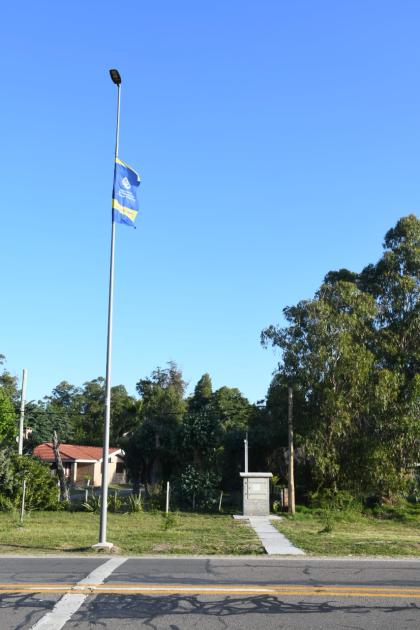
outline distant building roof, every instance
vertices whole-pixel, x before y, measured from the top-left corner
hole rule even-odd
[[[60,444],[59,449],[62,460],[68,462],[81,461],[86,462],[91,461],[93,462],[102,460],[103,448],[101,447],[78,445]],[[52,443],[44,442],[36,447],[33,452],[33,455],[45,461],[54,462],[55,458]],[[111,447],[109,449],[109,455],[121,452],[121,448]]]

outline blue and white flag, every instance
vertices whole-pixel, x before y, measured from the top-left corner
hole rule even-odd
[[[128,165],[117,158],[115,159],[114,183],[112,199],[113,217],[113,221],[126,224],[134,227],[134,222],[138,212],[138,207],[137,190],[140,184],[140,178],[137,172]]]

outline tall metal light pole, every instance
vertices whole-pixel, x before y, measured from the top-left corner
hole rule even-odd
[[[113,312],[114,270],[115,234],[115,223],[112,219],[109,283],[108,316],[107,345],[106,372],[105,393],[105,417],[104,426],[102,480],[101,495],[101,504],[100,523],[99,540],[98,544],[94,545],[95,548],[112,548],[113,544],[107,541],[107,515],[108,493],[108,477],[109,443],[110,423],[111,401],[111,378],[112,356],[112,334]],[[120,116],[121,77],[117,69],[111,69],[110,74],[112,81],[117,87],[117,109],[116,128],[115,151],[115,161],[118,157]]]

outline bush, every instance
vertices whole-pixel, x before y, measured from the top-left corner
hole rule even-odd
[[[310,494],[311,507],[318,508],[321,510],[331,510],[340,513],[345,513],[354,512],[360,514],[362,511],[362,504],[360,500],[355,498],[353,495],[345,491],[335,491],[324,489],[320,491]]]
[[[319,516],[322,523],[324,527],[319,533],[328,533],[332,532],[334,525],[337,520],[337,516],[333,509],[328,507],[321,509]]]
[[[10,511],[14,509],[14,505],[12,501],[8,498],[3,495],[0,494],[0,511]]]
[[[94,495],[96,494],[93,494],[88,497],[87,501],[82,504],[83,508],[87,511],[95,514],[100,512],[100,507],[101,503],[100,500],[100,496]]]
[[[113,513],[115,513],[120,512],[123,506],[123,501],[116,491],[112,494],[112,495],[108,497],[108,510]]]
[[[312,514],[312,509],[308,507],[305,505],[296,505],[296,513],[299,514]]]
[[[143,511],[143,505],[140,496],[132,494],[127,497],[124,503],[124,508],[126,512],[133,513],[137,513]]]
[[[170,512],[168,513],[163,512],[161,513],[162,519],[162,526],[164,530],[167,530],[175,525],[177,520],[174,514]]]
[[[276,500],[272,502],[274,503],[273,504],[272,508],[274,513],[277,514],[282,512],[282,506],[281,501],[277,500]]]
[[[335,524],[340,521],[354,521],[359,519],[362,513],[362,503],[352,495],[345,491],[334,491],[327,489],[310,494],[311,504],[315,509],[315,513],[323,524],[323,528],[320,533],[331,533]]]
[[[147,489],[147,497],[145,501],[145,507],[150,511],[155,511],[163,509],[165,502],[165,495],[162,489],[162,485],[158,483],[148,484]]]
[[[417,522],[420,512],[420,505],[416,505],[406,501],[401,501],[398,505],[382,504],[378,504],[367,510],[366,513],[383,520],[394,520],[404,522]]]
[[[200,472],[194,466],[189,465],[181,475],[177,482],[174,484],[175,488],[175,494],[181,504],[189,507],[190,509],[207,512],[216,511],[218,507],[220,488],[220,479],[217,474],[209,472]]]
[[[20,506],[22,498],[23,480],[26,479],[26,488],[25,505],[27,510],[57,510],[60,506],[58,498],[58,492],[55,480],[51,477],[50,466],[28,455],[19,456],[10,449],[3,449],[0,453],[0,494],[2,498],[3,509],[10,505],[16,508]]]

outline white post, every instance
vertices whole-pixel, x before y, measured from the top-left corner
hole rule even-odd
[[[169,503],[170,487],[170,483],[168,480],[166,487],[166,514],[168,514],[169,510]]]
[[[23,454],[23,442],[24,420],[26,396],[26,388],[27,370],[23,368],[22,381],[21,399],[20,414],[19,428],[18,449],[18,454],[21,455]]]
[[[248,431],[246,434],[246,439],[244,439],[244,447],[245,461],[244,472],[248,473]]]
[[[22,495],[21,510],[20,518],[20,522],[22,525],[24,520],[25,506],[26,484],[26,479],[23,479]]]

